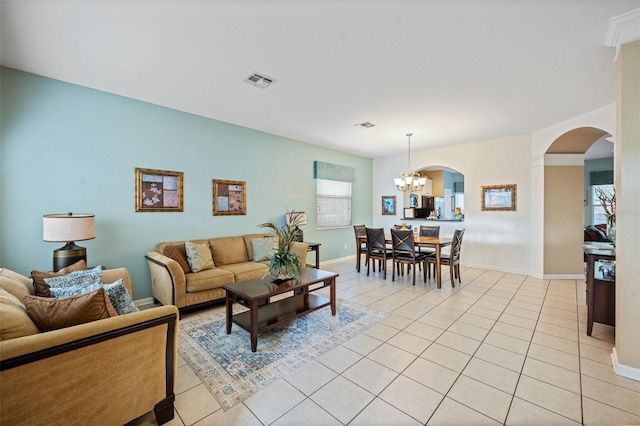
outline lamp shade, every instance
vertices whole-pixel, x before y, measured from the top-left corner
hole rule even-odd
[[[286,223],[289,224],[292,222],[297,218],[297,226],[301,226],[307,224],[306,212],[302,211],[296,212],[297,211],[293,211],[291,212],[287,212],[285,215],[286,219]]]
[[[95,238],[95,215],[91,214],[75,214],[69,213],[67,214],[49,214],[43,216],[43,240],[50,242],[69,242],[87,240]]]

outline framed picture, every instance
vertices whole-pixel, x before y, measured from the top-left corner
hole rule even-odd
[[[396,196],[383,196],[381,197],[382,201],[382,214],[385,215],[396,215]]]
[[[183,212],[183,172],[168,171],[152,169],[135,168],[135,212]]]
[[[237,181],[213,179],[212,181],[213,199],[213,215],[246,215],[246,182],[242,181]]]
[[[517,210],[517,188],[516,184],[510,184],[506,185],[499,185],[481,186],[481,211],[513,211]]]

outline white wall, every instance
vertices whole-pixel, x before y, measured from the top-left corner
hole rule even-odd
[[[447,166],[465,175],[465,222],[439,222],[442,236],[451,236],[456,228],[463,226],[466,230],[462,253],[463,265],[527,274],[530,273],[531,241],[532,234],[531,223],[531,135],[521,135],[492,140],[481,141],[439,149],[412,152],[411,161],[416,170],[432,165]],[[402,195],[393,184],[393,179],[405,171],[406,155],[402,154],[392,157],[373,159],[373,226],[388,228],[402,219],[402,206],[398,205],[398,216],[381,215],[380,197],[384,195]],[[481,211],[481,185],[517,184],[517,210],[504,212]]]

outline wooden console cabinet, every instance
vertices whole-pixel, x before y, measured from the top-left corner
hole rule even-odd
[[[615,248],[611,245],[596,246],[586,245],[582,248],[587,258],[586,281],[586,300],[588,312],[587,321],[587,335],[591,336],[594,322],[615,326]]]

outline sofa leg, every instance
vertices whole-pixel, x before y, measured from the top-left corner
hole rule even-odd
[[[155,405],[154,410],[156,420],[159,425],[165,424],[174,418],[174,407],[175,395],[171,393],[171,395],[165,398],[161,401]]]

